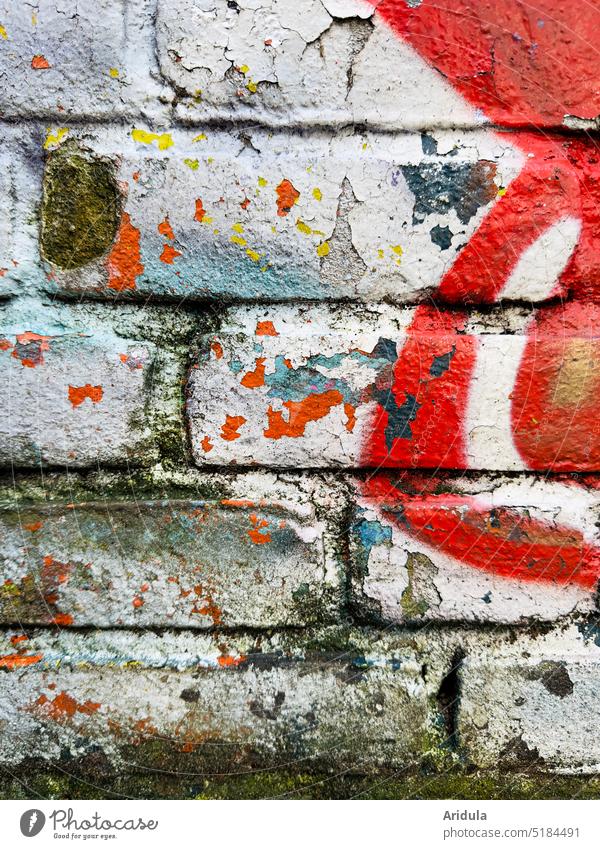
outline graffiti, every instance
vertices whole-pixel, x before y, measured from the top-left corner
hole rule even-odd
[[[590,36],[600,17],[596,8],[581,9],[572,2],[542,2],[534,9],[515,0],[481,3],[477,0],[450,0],[441,6],[431,0],[419,3],[385,0],[376,9],[394,33],[407,42],[493,124],[523,129],[509,138],[526,153],[525,165],[488,212],[441,280],[434,296],[442,303],[461,306],[493,302],[516,293],[523,275],[537,275],[544,300],[569,292],[573,301],[544,309],[531,320],[521,347],[510,356],[493,359],[481,338],[465,335],[459,321],[428,305],[417,309],[395,364],[391,386],[374,396],[378,403],[363,444],[362,465],[378,468],[477,468],[477,428],[470,411],[477,402],[476,377],[511,385],[510,404],[497,405],[498,433],[504,432],[505,448],[518,467],[554,472],[598,469],[600,440],[595,411],[599,383],[598,300],[600,285],[599,175],[595,142],[534,130],[563,123],[566,114],[592,120],[600,111]],[[513,510],[495,511],[467,497],[408,495],[378,472],[362,486],[371,504],[392,497],[395,509],[380,507],[381,516],[435,551],[443,551],[466,565],[523,581],[595,586],[600,570],[600,549],[588,543],[578,528],[556,527]],[[416,172],[407,176],[421,206],[431,201],[420,192],[436,191]]]

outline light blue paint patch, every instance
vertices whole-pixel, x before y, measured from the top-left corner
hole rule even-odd
[[[352,529],[353,533],[357,535],[368,559],[373,546],[392,541],[392,528],[384,525],[377,520],[369,520],[363,519],[354,524]]]

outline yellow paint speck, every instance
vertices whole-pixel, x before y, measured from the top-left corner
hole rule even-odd
[[[214,161],[214,158],[212,157],[208,157],[207,160],[207,164],[211,165]]]
[[[364,142],[362,146],[362,149],[363,151],[367,149],[367,142]]]
[[[322,199],[322,194],[321,190],[317,187],[315,187],[312,192],[313,196],[317,201],[321,201]]]
[[[246,252],[247,254],[250,259],[256,262],[260,260],[261,255],[257,252],[247,247]]]
[[[184,160],[184,164],[189,168],[192,170],[197,170],[199,166],[199,162],[198,159],[185,158]]]
[[[403,254],[403,250],[401,246],[399,245],[392,245],[391,248],[394,253],[398,256],[402,256]]]
[[[113,78],[118,78],[119,76],[119,71],[118,69],[113,67],[109,69],[109,75]]]
[[[232,224],[232,229],[236,232],[240,234],[244,232],[244,228],[242,224],[238,222],[236,222],[233,226]]]
[[[56,146],[58,146],[67,135],[69,131],[68,128],[58,128],[54,133],[51,128],[48,127],[46,139],[43,145],[44,149],[51,149]]]
[[[318,257],[324,257],[328,255],[330,250],[328,242],[324,241],[317,246],[316,250]]]
[[[264,178],[259,176],[258,179],[258,185],[262,187],[264,187],[268,185],[268,181]]]
[[[140,129],[133,129],[131,132],[132,139],[136,142],[151,145],[155,140],[159,150],[165,150],[174,145],[170,132],[161,134],[153,133]]]
[[[233,235],[235,236],[231,236],[230,241],[241,246],[246,246],[247,242],[245,238],[239,236]]]
[[[246,86],[247,90],[252,94],[256,93],[258,87],[256,83],[254,81],[250,80],[249,81]]]
[[[6,30],[4,26],[0,25],[0,37],[1,37],[6,40],[7,38],[8,40],[8,35]]]
[[[384,250],[382,249],[378,249],[378,255],[379,259],[383,259],[384,257]]]
[[[250,69],[249,70],[249,66],[244,64],[245,65],[243,65],[239,67],[239,71],[244,74],[247,74]]]
[[[311,235],[312,231],[310,227],[300,219],[297,219],[296,224],[296,228],[302,233],[306,235]]]
[[[506,193],[506,188],[504,187],[500,187],[498,190],[497,195],[501,197],[505,195]]]
[[[277,229],[275,225],[272,225],[271,229],[274,234],[277,233]]]
[[[199,133],[199,134],[195,136],[192,140],[193,143],[201,141],[207,140],[207,136],[203,133]]]

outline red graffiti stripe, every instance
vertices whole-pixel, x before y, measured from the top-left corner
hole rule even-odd
[[[365,456],[364,465],[392,467],[465,467],[466,461],[463,421],[466,410],[467,393],[475,361],[477,340],[473,335],[457,335],[464,327],[465,315],[441,312],[429,306],[422,306],[417,309],[401,352],[390,376],[382,374],[373,392],[378,404],[364,448]]]
[[[426,0],[411,4],[403,0],[372,0],[379,14],[397,35],[409,43],[468,100],[483,111],[493,123],[510,126],[562,124],[565,114],[591,119],[600,113],[600,88],[597,82],[597,35],[600,30],[600,9],[596,3],[577,0],[538,0],[534,3],[517,0]]]
[[[588,544],[579,530],[562,526],[555,526],[529,517],[526,512],[504,507],[484,507],[473,497],[446,494],[410,496],[397,490],[387,478],[378,474],[365,483],[364,493],[377,503],[383,516],[416,539],[470,567],[504,577],[523,581],[554,583],[562,585],[575,584],[592,590],[600,575],[600,548]]]

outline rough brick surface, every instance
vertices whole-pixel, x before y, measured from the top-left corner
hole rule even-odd
[[[535,11],[522,2],[474,3],[456,0],[441,8],[434,0],[416,3],[358,0],[301,0],[292,4],[278,0],[240,0],[233,6],[180,0],[159,5],[158,44],[162,73],[189,97],[178,106],[178,114],[186,120],[239,117],[277,125],[290,123],[327,124],[369,123],[388,128],[415,128],[489,122],[511,125],[563,126],[594,119],[600,111],[595,74],[595,57],[587,35],[600,24],[600,15],[594,7],[571,9],[568,3],[545,2]],[[568,59],[576,51],[578,62]]]
[[[197,298],[225,295],[251,299],[354,298],[373,300],[383,296],[409,303],[434,291],[470,237],[497,205],[528,159],[510,136],[475,133],[385,136],[371,133],[335,136],[322,131],[307,138],[299,133],[270,134],[254,129],[150,133],[142,127],[87,133],[73,129],[49,153],[45,166],[42,247],[53,290],[133,297],[156,295]],[[542,300],[568,291],[558,279],[578,241],[577,207],[569,218],[566,210],[549,231],[533,236],[529,256],[507,269],[505,286],[483,298]],[[77,208],[104,200],[98,178],[86,179],[92,169],[104,169],[123,199],[122,216],[102,241],[99,225],[93,232],[99,242],[93,251],[85,218],[77,218]],[[543,186],[548,159],[556,160],[555,152],[537,151],[539,186]],[[65,183],[75,168],[84,178],[66,186],[77,204],[65,209]],[[52,238],[56,217],[69,232],[66,251],[59,237]],[[447,281],[447,298],[462,301],[469,292],[468,284],[461,291]],[[543,257],[543,270],[534,266]]]
[[[0,677],[0,748],[3,762],[14,765],[27,758],[57,763],[65,749],[83,763],[170,769],[238,770],[259,765],[331,766],[369,771],[380,765],[403,767],[418,765],[431,748],[443,742],[434,697],[448,662],[447,649],[431,647],[410,637],[380,637],[372,649],[373,634],[356,632],[340,642],[334,631],[311,634],[312,643],[304,645],[286,637],[215,640],[170,634],[140,637],[127,631],[99,633],[88,637],[62,634],[58,639],[42,635],[10,645],[22,634],[7,634],[1,663],[8,672]],[[339,647],[333,654],[322,653],[326,645]]]
[[[549,769],[564,772],[597,772],[600,758],[595,729],[598,722],[597,686],[599,655],[597,630],[592,626],[581,625],[566,632],[552,633],[545,637],[531,638],[523,636],[499,645],[484,645],[467,657],[462,668],[458,736],[464,754],[478,766],[488,767],[500,764],[505,768]]]
[[[0,364],[3,377],[0,383],[0,394],[5,424],[0,440],[0,463],[4,466],[66,465],[75,468],[99,464],[118,465],[142,463],[157,457],[156,439],[177,407],[177,361],[170,351],[161,351],[147,336],[148,329],[143,327],[144,312],[140,312],[137,338],[126,333],[127,314],[79,311],[74,308],[64,308],[23,301],[19,307],[8,306],[3,313]],[[145,313],[149,325],[153,318]]]
[[[600,552],[597,526],[600,497],[596,489],[576,487],[572,481],[549,481],[519,477],[482,476],[477,478],[401,473],[391,477],[376,475],[366,482],[355,481],[357,500],[351,535],[354,598],[358,612],[370,614],[376,621],[392,623],[454,620],[482,622],[522,622],[595,611],[594,588],[600,572]]]
[[[417,0],[0,0],[0,673],[0,767],[113,774],[194,775],[293,767],[339,774],[408,769],[412,782],[433,771],[600,772],[595,734],[600,560],[600,167],[597,147],[600,107],[595,41],[600,22],[597,4],[564,0]]]
[[[199,464],[214,463],[311,467],[372,466],[514,470],[594,471],[600,468],[598,429],[593,389],[597,380],[597,340],[591,323],[593,310],[554,309],[535,317],[521,310],[493,317],[445,313],[433,308],[398,311],[378,306],[359,313],[347,308],[279,308],[231,310],[218,332],[204,339],[198,361],[190,373],[188,408],[194,457]],[[565,434],[565,414],[571,423]],[[209,452],[202,444],[210,439]]]
[[[1,82],[0,109],[4,117],[108,117],[142,112],[157,117],[165,113],[158,101],[159,96],[169,98],[169,93],[153,75],[151,15],[154,3],[150,0],[42,0],[34,5],[4,0],[0,5],[0,78]]]
[[[195,482],[200,491],[195,499],[108,501],[101,488],[97,500],[76,502],[75,479],[69,483],[71,502],[5,505],[0,513],[0,533],[4,541],[0,561],[3,584],[0,590],[0,621],[7,623],[149,627],[164,626],[208,628],[299,626],[338,619],[342,597],[342,570],[333,553],[335,536],[315,515],[315,505],[326,498],[307,482],[302,488],[270,475],[231,479],[204,477]],[[202,493],[227,486],[227,497],[200,497]],[[63,485],[56,480],[54,490]]]

